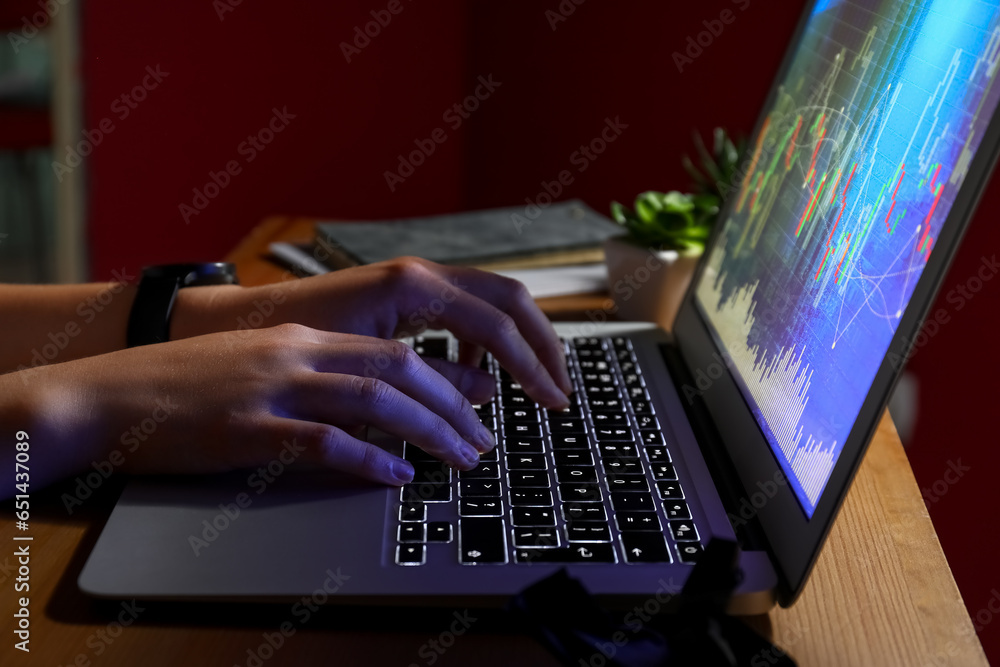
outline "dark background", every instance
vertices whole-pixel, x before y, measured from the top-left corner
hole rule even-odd
[[[643,189],[684,189],[690,185],[678,158],[692,150],[691,133],[721,125],[736,133],[749,133],[804,3],[752,0],[744,11],[732,2],[583,2],[553,28],[545,11],[558,11],[559,1],[486,3],[401,0],[402,11],[348,63],[339,47],[388,2],[242,2],[220,17],[211,1],[180,0],[167,3],[90,0],[82,4],[82,76],[87,130],[109,116],[116,128],[94,151],[88,163],[91,278],[108,279],[115,268],[137,269],[147,263],[220,258],[266,215],[285,214],[354,219],[418,215],[524,203],[567,168],[575,175],[562,197],[580,197],[602,212],[612,199],[628,201]],[[942,298],[997,251],[1000,235],[994,222],[1000,203],[1000,180],[986,194],[935,306],[948,309],[952,319],[917,352],[909,367],[919,381],[919,415],[908,451],[919,485],[929,489],[957,461],[970,470],[927,506],[972,617],[984,608],[1000,581],[993,477],[998,461],[995,413],[1000,357],[994,348],[1000,281],[989,282],[960,311]],[[440,126],[448,139],[391,193],[383,174]],[[244,169],[187,225],[177,208],[235,158]],[[726,8],[737,18],[680,73],[671,56]],[[251,164],[238,153],[237,145],[266,125],[277,106],[296,117]],[[158,66],[170,75],[123,121],[111,111],[112,102],[141,82],[146,66]],[[481,74],[502,84],[456,131],[443,121],[442,113],[474,91]],[[607,117],[629,126],[582,174],[570,162],[571,153],[600,134]],[[979,633],[988,655],[1000,661],[1000,634],[994,621]]]

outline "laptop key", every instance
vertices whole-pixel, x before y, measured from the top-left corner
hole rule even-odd
[[[612,397],[608,398],[594,398],[588,402],[592,410],[599,410],[603,412],[617,412],[625,410],[625,404],[619,397]]]
[[[404,443],[404,454],[403,458],[413,463],[420,462],[434,462],[439,460],[434,457],[418,447],[410,443]]]
[[[620,427],[627,428],[629,425],[629,420],[627,414],[623,413],[603,412],[592,412],[592,417],[595,427]]]
[[[555,526],[556,524],[554,508],[519,507],[512,508],[512,522],[514,526]]]
[[[704,550],[699,542],[689,542],[687,543],[679,544],[678,549],[680,560],[685,563],[695,563],[700,557]]]
[[[510,502],[512,506],[536,506],[549,507],[553,506],[553,501],[552,492],[547,489],[535,489],[528,488],[524,489],[512,489],[510,492]]]
[[[503,410],[503,419],[504,423],[524,422],[525,423],[534,423],[538,422],[539,418],[537,410],[533,407],[521,407],[523,408],[507,409]]]
[[[428,523],[427,528],[427,533],[426,537],[428,542],[452,542],[452,524],[446,521],[437,521]]]
[[[677,519],[691,519],[690,511],[686,503],[682,500],[673,500],[668,502],[664,502],[664,510],[668,519],[672,520]]]
[[[508,485],[513,488],[536,487],[548,488],[550,486],[548,474],[543,471],[512,471],[508,473]]]
[[[410,483],[403,486],[401,490],[401,500],[404,502],[448,502],[452,500],[451,488],[450,484],[436,484],[424,482],[422,483]]]
[[[628,511],[632,510],[645,511],[654,511],[654,505],[652,497],[650,495],[642,493],[612,492],[610,495],[614,509],[617,511]]]
[[[654,416],[647,414],[638,414],[637,419],[639,428],[644,430],[646,429],[657,430],[661,429],[659,423]]]
[[[475,479],[471,480],[463,480],[459,482],[459,495],[462,497],[499,497],[501,494],[501,485],[499,480],[489,479]]]
[[[544,452],[544,447],[542,438],[528,437],[515,437],[503,441],[503,447],[507,453],[511,454],[532,453],[540,454]]]
[[[481,461],[479,465],[471,470],[464,470],[459,472],[459,479],[499,478],[499,468],[497,462],[485,462]]]
[[[589,451],[581,450],[571,450],[567,451],[558,451],[554,453],[555,463],[557,467],[563,466],[584,465],[594,465],[594,460],[592,455]]]
[[[459,500],[459,515],[463,517],[470,516],[502,516],[503,512],[503,504],[500,499],[486,498],[464,498]]]
[[[399,510],[399,515],[400,521],[406,522],[410,522],[414,521],[421,522],[426,520],[426,508],[422,501],[411,501],[402,503]]]
[[[616,562],[615,552],[612,544],[587,544],[570,547],[547,549],[525,550],[519,549],[515,551],[515,562],[522,563],[540,562],[545,563],[585,563],[589,562],[610,563]]]
[[[542,433],[540,424],[536,422],[532,423],[512,422],[514,423],[505,423],[504,430],[507,437],[541,437]]]
[[[625,457],[619,458],[613,458],[605,457],[602,461],[604,467],[609,476],[614,475],[643,475],[643,468],[641,462],[636,458],[629,458]]]
[[[654,479],[662,481],[674,481],[678,479],[674,467],[669,463],[656,463],[650,466]]]
[[[544,455],[538,454],[513,454],[506,457],[506,461],[508,470],[544,470],[548,467]]]
[[[608,488],[614,492],[649,492],[649,486],[644,475],[609,474],[607,477]]]
[[[422,544],[402,544],[397,547],[396,554],[396,560],[397,564],[407,566],[416,566],[425,564],[425,546]]]
[[[564,519],[568,522],[575,521],[607,521],[607,514],[603,505],[599,503],[567,502],[562,505],[562,511]]]
[[[574,483],[581,482],[585,483],[596,482],[598,478],[596,468],[592,466],[561,466],[556,469],[557,482],[562,483]]]
[[[553,434],[562,433],[577,433],[581,434],[586,432],[586,428],[583,419],[566,419],[560,418],[549,422],[549,429]]]
[[[688,520],[675,520],[669,522],[671,533],[675,541],[698,541],[699,538],[697,530],[692,521]]]
[[[599,485],[595,483],[578,483],[568,484],[564,483],[558,485],[559,496],[562,502],[601,502],[603,498],[603,494]]]
[[[448,356],[448,338],[428,338],[418,337],[414,343],[414,350],[422,357],[447,360]]]
[[[422,523],[405,523],[398,526],[397,537],[399,542],[422,542],[426,541],[426,526]]]
[[[557,528],[537,527],[515,527],[513,530],[513,539],[515,548],[551,548],[560,546],[561,542]]]
[[[611,533],[607,524],[602,522],[578,521],[574,521],[566,526],[567,541],[572,542],[611,542]]]
[[[459,562],[465,564],[506,563],[507,559],[506,540],[503,518],[483,517],[459,519]]]
[[[664,437],[660,431],[652,430],[644,430],[639,433],[644,445],[665,445]]]
[[[675,481],[660,481],[656,483],[661,499],[671,499],[669,500],[682,499],[685,497],[680,483]]]
[[[587,436],[583,434],[559,434],[553,433],[551,440],[553,450],[585,449],[589,449],[589,442]]]
[[[618,529],[622,532],[662,532],[661,524],[657,514],[651,511],[622,511],[616,513],[615,518]]]
[[[598,450],[602,460],[610,459],[630,458],[634,459],[638,457],[638,453],[634,444],[622,442],[601,442],[598,447]]]
[[[629,429],[625,428],[609,427],[595,427],[594,431],[598,441],[603,443],[608,441],[621,442],[634,442],[634,437],[633,432]]]
[[[645,448],[646,454],[648,459],[651,463],[664,462],[670,462],[671,460],[668,450],[663,446],[651,446]]]
[[[671,561],[670,553],[662,533],[642,532],[626,532],[621,534],[622,547],[627,562],[632,563],[667,562]]]

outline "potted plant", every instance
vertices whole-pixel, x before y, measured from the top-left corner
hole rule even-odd
[[[694,179],[696,193],[646,191],[637,195],[633,211],[616,201],[611,204],[612,218],[624,228],[625,234],[607,240],[604,245],[609,288],[620,320],[654,321],[669,330],[716,221],[724,194],[734,187],[741,150],[731,141],[722,128],[715,128],[713,150],[711,154],[697,134],[694,141],[702,164],[700,169],[685,155],[683,166]]]

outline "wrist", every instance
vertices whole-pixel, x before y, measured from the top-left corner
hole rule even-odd
[[[208,285],[210,286],[189,287],[178,291],[170,322],[170,340],[175,340],[212,333],[233,330],[238,327],[242,303],[250,301],[249,296],[252,289],[242,287],[238,285]]]

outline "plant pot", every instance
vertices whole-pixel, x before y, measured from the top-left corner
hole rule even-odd
[[[674,250],[656,251],[631,243],[625,235],[607,239],[604,243],[605,262],[608,274],[609,292],[615,303],[615,315],[619,320],[653,322],[670,331],[701,254],[683,254]]]

